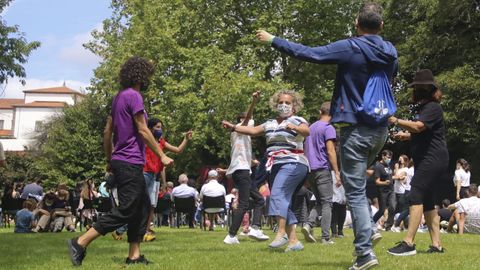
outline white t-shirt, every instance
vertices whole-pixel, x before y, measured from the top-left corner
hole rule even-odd
[[[456,184],[456,183],[459,179],[461,182],[461,187],[469,187],[470,185],[470,176],[471,176],[470,172],[467,172],[462,168],[455,171],[454,183]]]
[[[406,176],[403,181],[398,180],[394,180],[394,192],[397,194],[404,194],[406,189],[406,181],[408,177],[408,169],[409,168],[405,167],[397,170],[397,175],[406,175]]]
[[[469,233],[480,234],[480,198],[475,196],[470,197],[462,199],[455,203],[455,207],[457,208],[458,213],[465,213],[465,217],[464,232]]]
[[[194,197],[196,201],[197,197],[197,195],[198,193],[195,188],[191,187],[186,184],[182,184],[172,189],[171,197],[172,201],[173,201],[175,197],[180,198],[185,198]]]
[[[251,137],[248,135],[244,135],[237,132],[231,132],[231,159],[229,168],[227,170],[226,174],[229,175],[233,174],[237,170],[249,170],[251,173],[252,148],[251,143]],[[254,125],[254,121],[249,119],[247,126],[252,128]],[[237,126],[241,125],[240,122]]]
[[[212,197],[226,196],[226,191],[224,186],[220,184],[219,184],[217,180],[210,180],[208,183],[203,185],[200,192],[200,198],[203,198],[203,196]]]
[[[406,191],[410,191],[411,190],[411,186],[410,184],[412,179],[414,175],[414,168],[413,166],[409,168],[407,168],[407,175],[405,185],[405,189]]]

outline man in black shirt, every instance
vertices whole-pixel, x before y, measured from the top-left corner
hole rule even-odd
[[[392,171],[390,167],[390,164],[392,156],[392,152],[389,150],[383,150],[381,154],[381,160],[376,163],[374,168],[375,182],[379,190],[379,209],[377,213],[373,216],[373,221],[376,223],[384,214],[385,209],[386,209],[388,205],[388,217],[385,223],[385,230],[389,230],[393,224],[394,218],[394,212],[396,204],[395,195],[393,191]]]

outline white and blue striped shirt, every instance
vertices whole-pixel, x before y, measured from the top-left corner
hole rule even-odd
[[[264,129],[266,139],[269,162],[267,162],[267,169],[274,165],[286,163],[298,162],[310,166],[307,159],[303,152],[304,137],[295,131],[287,129],[286,127],[288,123],[296,125],[305,124],[309,124],[304,118],[296,116],[292,116],[280,122],[280,125],[276,119],[269,120],[262,125]]]

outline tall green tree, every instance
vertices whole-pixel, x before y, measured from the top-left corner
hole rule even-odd
[[[255,29],[265,28],[279,35],[312,45],[325,43],[348,35],[352,31],[353,13],[359,5],[346,0],[336,1],[315,1],[311,0],[295,1],[174,0],[159,1],[147,0],[112,0],[113,16],[105,21],[103,31],[94,33],[96,40],[86,46],[105,59],[103,64],[95,70],[92,92],[97,98],[108,102],[118,89],[117,76],[120,65],[131,55],[140,55],[155,61],[156,70],[151,87],[144,95],[149,114],[160,116],[165,122],[167,140],[174,144],[181,141],[181,133],[189,129],[194,129],[194,138],[184,154],[176,159],[176,171],[186,170],[193,173],[202,165],[229,164],[229,134],[220,128],[221,119],[233,120],[237,113],[246,110],[253,90],[261,90],[264,94],[254,113],[257,124],[274,115],[268,106],[268,98],[273,92],[282,88],[291,88],[304,93],[307,109],[301,113],[307,119],[318,114],[319,103],[330,98],[335,70],[331,67],[314,65],[291,59],[255,42]]]
[[[24,78],[26,75],[23,65],[27,62],[28,57],[32,51],[40,46],[40,42],[36,41],[32,42],[28,42],[25,37],[25,34],[21,32],[18,25],[8,26],[0,15],[0,84],[5,83],[9,78],[14,77]],[[12,1],[13,0],[0,0],[0,14],[5,10]],[[24,79],[21,79],[22,84],[25,84]]]
[[[88,97],[77,105],[65,108],[63,115],[58,115],[52,118],[42,126],[43,130],[39,133],[34,151],[37,153],[34,159],[34,167],[40,172],[45,184],[43,185],[52,187],[59,183],[64,183],[72,186],[76,182],[91,178],[98,181],[104,175],[105,169],[105,157],[102,149],[103,141],[101,137],[106,117],[105,110],[102,110],[103,104],[99,104],[95,99]]]

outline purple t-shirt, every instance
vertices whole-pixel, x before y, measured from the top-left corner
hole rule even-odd
[[[310,136],[307,137],[305,141],[305,153],[308,159],[310,166],[311,170],[324,169],[330,169],[326,147],[326,142],[329,140],[336,140],[336,132],[333,126],[326,122],[321,121],[317,121],[310,126]]]
[[[114,150],[111,159],[127,162],[133,164],[143,165],[145,162],[145,144],[135,124],[134,117],[137,113],[143,112],[145,115],[145,119],[147,119],[147,115],[144,109],[143,99],[140,93],[132,88],[128,88],[119,92],[115,97],[112,103],[111,115],[113,120],[113,126],[114,138],[113,136]]]

